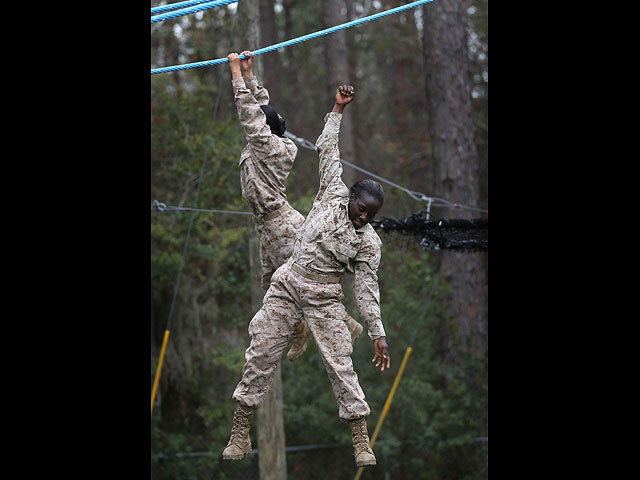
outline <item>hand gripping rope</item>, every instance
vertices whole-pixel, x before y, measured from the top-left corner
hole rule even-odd
[[[416,7],[420,5],[432,2],[436,0],[420,0],[408,4],[362,18],[293,39],[256,50],[251,53],[255,56],[266,53],[298,43],[329,34],[383,17]],[[228,57],[217,59],[172,66],[157,68],[151,70],[151,75],[175,71],[214,65],[228,62]],[[249,57],[240,54],[239,58],[244,59]]]

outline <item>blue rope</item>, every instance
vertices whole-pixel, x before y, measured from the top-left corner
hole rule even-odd
[[[428,3],[436,0],[420,0],[382,12],[336,26],[332,27],[267,47],[256,50],[251,53],[255,56],[269,52],[294,44],[302,42],[357,25],[364,23],[389,15],[393,14]],[[204,61],[187,64],[151,69],[151,75],[155,74],[214,65],[228,62],[228,57],[212,60]],[[241,59],[248,58],[244,55],[239,55]]]
[[[153,7],[151,9],[151,14],[163,12],[195,5],[202,3],[206,3],[212,0],[186,0],[188,1],[183,1],[169,4],[161,6]]]
[[[238,2],[240,0],[218,0],[214,1],[211,1],[197,5],[167,13],[156,15],[151,17],[151,23],[159,22],[167,19],[190,14],[200,11],[216,7],[227,4],[234,3]]]

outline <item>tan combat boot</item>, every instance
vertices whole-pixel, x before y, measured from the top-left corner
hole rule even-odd
[[[254,409],[239,404],[234,414],[232,431],[230,439],[226,447],[223,452],[223,459],[238,460],[242,458],[252,450],[249,434],[251,426],[251,421]]]
[[[354,456],[357,467],[360,467],[368,465],[376,465],[376,458],[370,446],[366,422],[364,416],[362,418],[348,422],[352,432],[352,437],[354,448]]]
[[[296,324],[293,338],[291,347],[287,354],[287,358],[291,361],[295,360],[297,358],[306,350],[311,333],[305,321],[302,319]]]

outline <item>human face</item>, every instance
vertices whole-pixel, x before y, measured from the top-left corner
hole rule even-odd
[[[348,213],[349,219],[352,223],[355,229],[359,229],[363,227],[373,219],[381,207],[380,203],[374,196],[362,191],[359,197],[355,198],[353,194],[349,197]]]

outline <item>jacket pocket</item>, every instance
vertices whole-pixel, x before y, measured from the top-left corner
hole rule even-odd
[[[343,244],[337,244],[336,247],[336,251],[341,255],[350,259],[356,258],[355,257],[358,251],[350,246]]]

